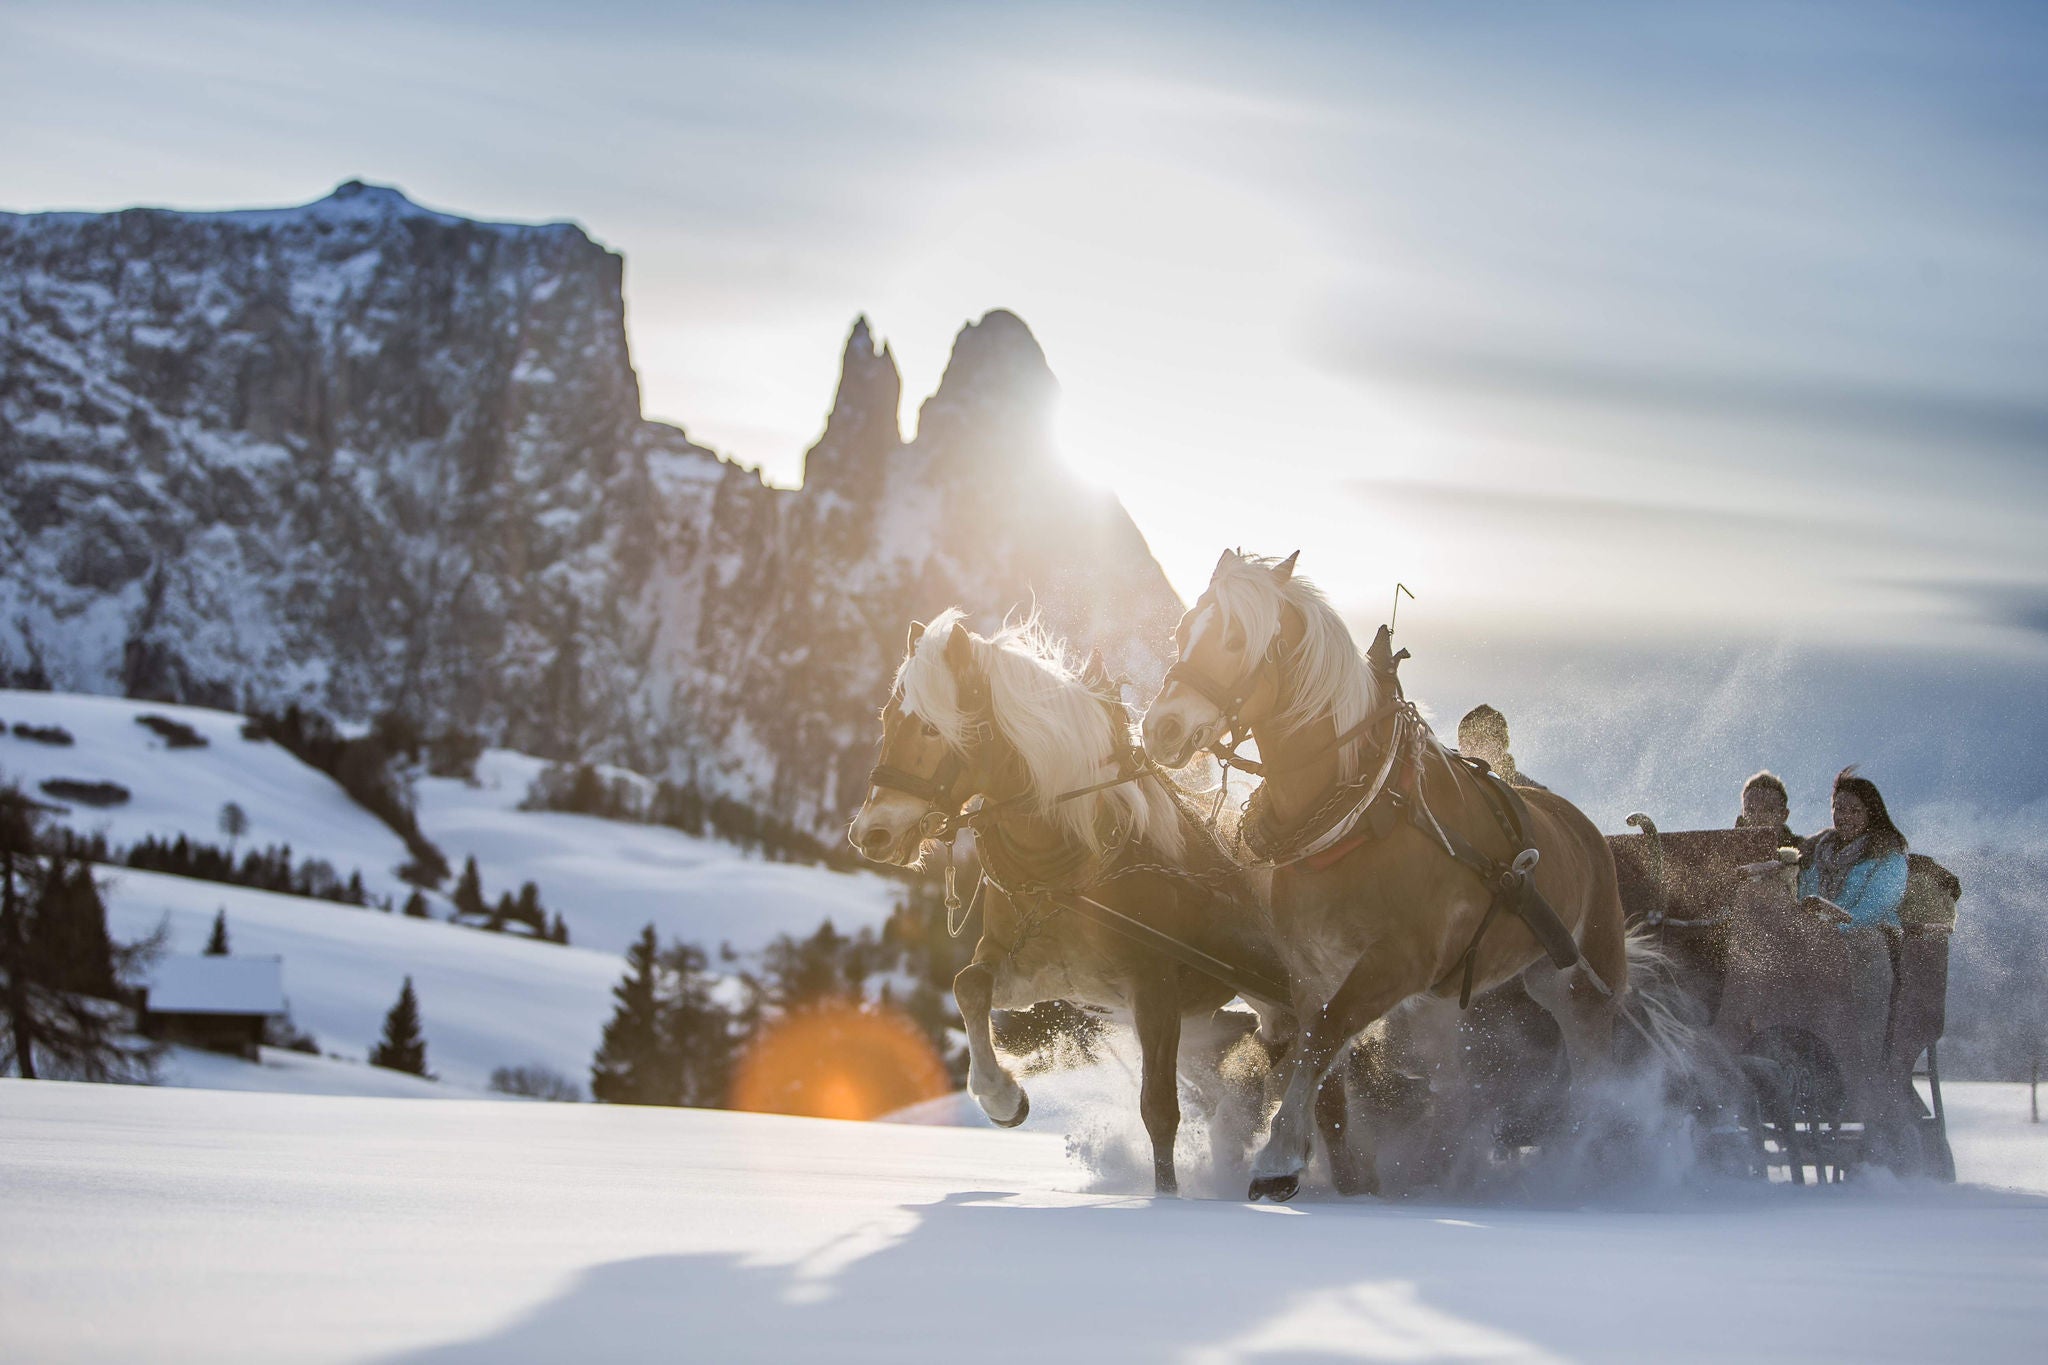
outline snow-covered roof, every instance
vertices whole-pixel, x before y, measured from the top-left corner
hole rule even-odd
[[[189,956],[167,956],[157,964],[149,988],[147,1007],[151,1013],[275,1015],[287,1012],[282,983],[282,957]]]

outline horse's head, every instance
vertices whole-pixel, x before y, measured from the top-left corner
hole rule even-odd
[[[929,630],[921,623],[911,623],[903,662],[882,715],[883,731],[880,758],[870,775],[868,792],[849,828],[849,842],[867,859],[908,867],[919,859],[926,843],[948,828],[982,784],[980,750],[994,734],[987,714],[988,689],[974,662],[974,639],[956,610],[942,614]]]
[[[1181,767],[1228,730],[1252,726],[1273,713],[1280,700],[1279,658],[1289,602],[1287,594],[1298,552],[1281,561],[1226,550],[1219,559],[1208,587],[1177,624],[1174,635],[1177,657],[1142,723],[1143,742],[1150,757],[1168,767]]]

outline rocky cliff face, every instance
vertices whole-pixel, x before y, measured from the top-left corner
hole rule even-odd
[[[304,702],[352,719],[394,709],[545,753],[606,758],[700,782],[828,835],[858,799],[880,701],[907,623],[957,602],[994,616],[1035,601],[1056,627],[1150,682],[1178,603],[1122,507],[1065,476],[1049,436],[1056,384],[1025,324],[1000,311],[965,329],[911,441],[900,434],[901,378],[862,320],[848,339],[840,388],[799,490],[774,489],[668,426],[643,420],[623,328],[622,261],[570,225],[494,225],[432,213],[388,189],[351,183],[305,208],[228,213],[0,214],[0,672],[57,687],[237,706]]]

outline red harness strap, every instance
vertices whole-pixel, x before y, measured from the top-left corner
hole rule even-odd
[[[1301,860],[1299,866],[1310,872],[1320,872],[1336,866],[1356,850],[1390,832],[1398,815],[1375,819],[1382,802],[1390,804],[1398,811],[1412,801],[1419,786],[1420,768],[1418,764],[1399,764],[1394,776],[1385,789],[1374,800],[1373,807],[1362,814],[1354,831],[1332,846]]]

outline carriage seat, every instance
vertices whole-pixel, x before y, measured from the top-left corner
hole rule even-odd
[[[1899,911],[1900,922],[1910,932],[1915,926],[1953,928],[1961,889],[1959,878],[1926,854],[1913,853],[1908,855],[1908,879],[1907,890]]]
[[[1908,888],[1900,910],[1902,932],[1894,943],[1895,975],[1886,1052],[1889,1067],[1902,1078],[1908,1077],[1921,1054],[1940,1038],[1945,1026],[1945,1002],[1949,965],[1949,939],[1956,917],[1961,882],[1953,873],[1924,854],[1910,854]]]

